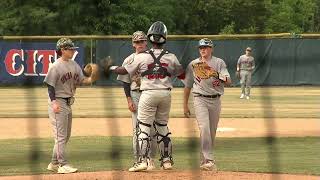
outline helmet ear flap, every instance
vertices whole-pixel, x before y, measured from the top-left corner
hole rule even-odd
[[[158,42],[160,43],[164,43],[165,41],[165,39],[161,36]]]
[[[150,41],[155,43],[159,43],[160,44],[165,43],[166,39],[163,37],[159,35],[150,35],[149,38]]]
[[[151,42],[155,42],[154,36],[152,34],[150,37],[149,35],[149,39]]]

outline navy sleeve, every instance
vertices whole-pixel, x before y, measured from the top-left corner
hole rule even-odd
[[[124,82],[123,81],[123,86],[126,97],[131,97],[131,93],[130,92],[131,90],[130,85],[132,84]]]
[[[55,93],[55,88],[52,86],[48,84],[47,83],[49,97],[51,101],[56,100]]]

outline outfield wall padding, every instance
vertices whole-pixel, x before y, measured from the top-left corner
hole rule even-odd
[[[224,59],[228,67],[229,72],[233,80],[233,84],[238,86],[240,81],[235,78],[236,65],[239,56],[243,54],[246,47],[249,46],[253,48],[253,55],[257,66],[253,72],[252,85],[320,85],[320,78],[319,74],[320,70],[320,39],[270,39],[248,40],[218,40],[214,41],[215,46],[214,51],[215,56]],[[127,40],[98,40],[96,46],[96,57],[97,61],[106,56],[110,56],[113,58],[117,65],[121,65],[122,61],[133,52],[131,41]],[[197,40],[171,40],[169,39],[164,48],[174,53],[175,53],[181,63],[185,66],[192,60],[198,57]],[[116,85],[121,84],[115,80],[117,76],[113,76],[110,80],[102,79],[96,83],[98,85]],[[182,84],[179,80],[175,80],[175,86],[182,86]]]

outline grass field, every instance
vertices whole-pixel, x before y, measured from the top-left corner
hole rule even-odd
[[[221,117],[240,118],[267,118],[271,117],[284,118],[319,118],[320,87],[273,87],[269,88],[263,87],[252,88],[252,99],[249,101],[239,99],[240,92],[240,88],[225,88],[225,94],[222,99],[222,108]],[[83,87],[85,88],[77,88],[76,101],[73,107],[73,117],[132,117],[127,108],[127,105],[122,88]],[[2,88],[0,89],[1,105],[0,117],[47,117],[47,90],[45,87],[29,88]],[[172,92],[172,100],[171,117],[182,117],[183,113],[183,88],[175,88]]]
[[[277,137],[272,145],[268,144],[266,138],[218,138],[216,144],[216,158],[219,169],[225,171],[265,172],[320,175],[320,144],[319,137]],[[319,118],[320,87],[254,87],[252,91],[252,97],[249,101],[239,99],[240,88],[226,88],[222,101],[221,118],[264,118],[307,118]],[[119,169],[125,171],[132,163],[131,137],[72,137],[67,149],[69,154],[71,163],[82,171],[99,171]],[[34,139],[15,139],[16,138],[0,140],[0,176],[8,175],[48,173],[45,169],[50,160],[50,155],[53,142],[52,138]],[[73,107],[73,117],[91,118],[96,117],[130,117],[122,88],[82,87],[77,89],[76,101]],[[0,117],[4,121],[8,118],[47,117],[47,89],[43,87],[32,88],[12,87],[0,87],[0,94],[1,99],[0,108]],[[175,167],[179,170],[198,168],[198,143],[185,138],[173,138]],[[172,92],[172,100],[171,117],[182,117],[183,111],[183,88],[175,88]]]
[[[219,169],[225,171],[264,172],[268,172],[298,174],[320,175],[320,143],[318,138],[312,137],[302,137],[300,138],[276,138],[273,144],[267,144],[266,138],[218,138],[216,144],[216,159]],[[118,138],[104,137],[73,137],[68,147],[68,152],[71,163],[82,171],[102,171],[116,169],[126,170],[132,163],[131,138],[127,137]],[[53,142],[52,139],[47,139],[19,140],[11,139],[9,140],[0,140],[0,160],[0,175],[35,174],[49,173],[45,169],[50,160],[50,154]],[[197,140],[192,141],[184,138],[173,138],[174,152],[175,168],[180,170],[198,168],[198,144]],[[32,161],[31,151],[35,149],[38,158]]]

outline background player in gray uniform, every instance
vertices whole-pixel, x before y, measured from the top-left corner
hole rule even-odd
[[[240,72],[240,78],[241,90],[242,90],[240,98],[242,99],[242,98],[246,97],[246,99],[250,99],[251,80],[252,72],[255,67],[255,63],[254,59],[251,54],[252,53],[252,49],[249,47],[247,47],[246,50],[245,54],[240,56],[237,63],[237,71]]]
[[[139,161],[138,157],[139,151],[138,153],[139,145],[138,147],[137,128],[137,112],[138,104],[141,94],[140,86],[141,82],[141,74],[137,71],[132,77],[128,74],[124,75],[118,75],[117,80],[122,81],[127,100],[129,110],[132,112],[133,139],[133,148],[135,163]],[[132,36],[132,44],[135,50],[135,53],[133,53],[124,60],[122,66],[124,66],[135,61],[135,56],[138,54],[143,52],[147,50],[147,37],[145,33],[141,31],[135,31]],[[151,145],[149,153],[148,166],[147,170],[152,170],[155,168],[154,159],[156,154],[157,142],[155,138],[155,132],[154,128],[151,128]]]
[[[141,53],[136,56],[133,62],[123,67],[113,66],[109,68],[118,74],[124,74],[128,73],[131,75],[135,74],[137,71],[141,72],[141,84],[140,88],[142,91],[138,107],[138,129],[139,155],[139,162],[129,169],[129,171],[142,171],[147,169],[147,164],[148,152],[150,148],[150,129],[154,123],[156,131],[158,146],[161,157],[160,162],[163,169],[167,170],[172,168],[173,161],[172,156],[172,147],[171,140],[169,136],[171,134],[167,126],[171,104],[171,100],[172,78],[179,75],[182,79],[184,75],[184,71],[182,66],[175,55],[163,49],[163,46],[166,41],[167,33],[167,28],[162,22],[158,21],[153,23],[149,29],[147,35],[152,44],[153,48],[146,53]]]
[[[191,89],[192,89],[195,113],[200,133],[200,143],[201,147],[200,158],[201,161],[200,168],[204,170],[216,170],[213,153],[214,142],[221,109],[221,103],[220,96],[224,94],[224,85],[230,85],[231,81],[230,76],[225,63],[222,59],[212,56],[213,48],[213,42],[206,38],[199,41],[199,52],[201,57],[191,61],[186,70],[184,97],[184,115],[189,118],[190,112],[188,105],[188,101]]]
[[[48,93],[49,97],[48,102],[48,111],[52,126],[53,130],[55,143],[53,149],[51,162],[46,169],[60,173],[72,173],[77,171],[77,168],[72,167],[67,161],[65,155],[65,148],[71,134],[72,118],[72,111],[71,106],[74,101],[74,95],[76,91],[76,87],[81,84],[90,84],[94,81],[89,77],[84,77],[82,70],[80,67],[72,58],[74,55],[76,47],[75,47],[73,42],[68,38],[60,38],[57,43],[56,48],[58,56],[62,56],[51,65],[47,74],[44,81],[48,88]]]

